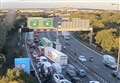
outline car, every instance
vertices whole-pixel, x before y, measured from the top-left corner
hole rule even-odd
[[[67,42],[69,41],[65,41],[65,45],[68,46],[72,45],[69,43]]]
[[[65,69],[66,73],[69,77],[70,78],[72,83],[79,83],[80,79],[77,74],[77,72],[74,66],[70,64],[68,64]]]
[[[66,73],[70,78],[75,77],[77,77],[77,75],[76,71],[71,69],[67,69],[66,72]]]
[[[118,68],[117,67],[116,59],[110,55],[103,55],[103,61],[104,65],[110,68],[114,69]]]
[[[63,75],[59,74],[54,74],[53,77],[53,81],[54,79],[55,83],[60,83],[60,80],[65,79]]]
[[[70,38],[70,36],[64,36],[65,41],[66,40],[69,40]]]
[[[61,74],[54,74],[53,77],[54,82],[57,83],[71,83],[71,82],[64,78],[65,77]]]
[[[61,80],[60,79],[60,83],[73,83],[65,79]]]
[[[38,55],[36,51],[33,51],[32,54],[32,56],[36,58],[37,56],[38,58]]]
[[[63,46],[63,49],[66,49],[66,46]]]
[[[48,62],[48,60],[45,56],[41,56],[40,58],[39,56],[39,61],[42,62]]]
[[[85,70],[84,69],[80,69],[79,72],[79,76],[82,77],[86,77],[87,74]]]
[[[52,66],[55,73],[60,73],[58,74],[62,73],[62,68],[60,64],[56,63],[52,63]]]
[[[70,77],[74,76],[78,75],[77,74],[75,70],[75,67],[73,65],[69,64],[68,64],[65,69],[67,75],[68,74]]]
[[[98,81],[89,81],[89,83],[101,83]]]
[[[87,60],[85,56],[81,55],[80,54],[79,59],[81,62],[86,62]]]
[[[120,71],[113,71],[112,74],[113,76],[120,80]]]

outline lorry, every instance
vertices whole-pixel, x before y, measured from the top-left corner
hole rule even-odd
[[[40,39],[40,44],[39,42],[40,46],[47,47],[53,47],[53,42],[48,39],[49,38],[43,37]]]
[[[116,69],[117,65],[115,58],[109,55],[103,55],[103,63],[107,66],[113,69]]]
[[[61,43],[53,42],[53,48],[58,49],[56,50],[61,51],[62,50],[62,46]]]
[[[28,31],[27,36],[28,43],[30,43],[30,44],[34,42],[34,32],[29,32]]]
[[[47,57],[52,61],[61,65],[62,66],[63,65],[67,65],[68,60],[68,56],[65,54],[51,47],[45,47],[44,50],[45,56]]]

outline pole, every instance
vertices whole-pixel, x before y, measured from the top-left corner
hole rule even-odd
[[[58,28],[57,26],[56,35],[56,42],[58,45],[59,41],[59,35]]]
[[[91,46],[92,44],[92,38],[93,40],[92,36],[93,32],[93,28],[90,28],[90,35],[89,42]]]
[[[118,73],[119,69],[120,57],[120,37],[118,40],[119,45],[118,49],[118,53],[117,62],[117,68],[116,70]]]
[[[118,42],[119,46],[118,44],[118,51],[117,64],[117,68],[116,70],[118,73],[119,69],[120,57],[120,38],[119,36]],[[118,4],[114,4],[117,5],[118,10],[119,10],[119,4]],[[118,29],[119,31],[119,26]],[[119,34],[120,36],[120,33],[118,33]],[[119,1],[117,2],[119,3]],[[119,13],[120,12],[118,12],[118,13]]]

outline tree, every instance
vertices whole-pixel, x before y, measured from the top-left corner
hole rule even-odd
[[[96,39],[96,43],[102,47],[104,51],[108,51],[109,52],[113,50],[114,49],[118,49],[118,41],[117,37],[114,33],[118,31],[115,29],[106,29],[108,30],[103,30],[98,32],[95,38]]]
[[[13,28],[15,27],[13,25],[15,20],[16,15],[15,17],[16,12],[12,10],[8,11],[8,12],[4,18],[5,19],[1,22],[0,23],[0,49],[3,47],[6,41],[6,39],[8,32],[9,31]]]
[[[2,23],[0,25],[0,48],[1,50],[4,45],[6,41],[7,30],[6,29]]]
[[[6,75],[1,78],[0,79],[0,83],[39,83],[33,78],[35,77],[33,77],[30,75],[29,75],[22,70],[16,69],[8,69],[7,73],[6,74]]]

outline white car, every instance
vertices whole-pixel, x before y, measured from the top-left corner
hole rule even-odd
[[[81,62],[86,62],[88,60],[85,58],[86,57],[81,55],[80,54],[79,59]]]
[[[38,57],[38,55],[36,51],[33,51],[32,55],[34,56],[32,57],[36,57],[34,58]]]
[[[71,82],[64,78],[64,76],[60,74],[55,74],[54,73],[53,78],[55,82],[56,83],[71,83]]]
[[[89,81],[89,83],[101,83],[98,81]]]
[[[73,83],[65,79],[61,80],[60,79],[60,83]]]
[[[117,66],[116,59],[110,55],[104,55],[103,58],[103,63],[107,66],[113,69],[116,69]]]

